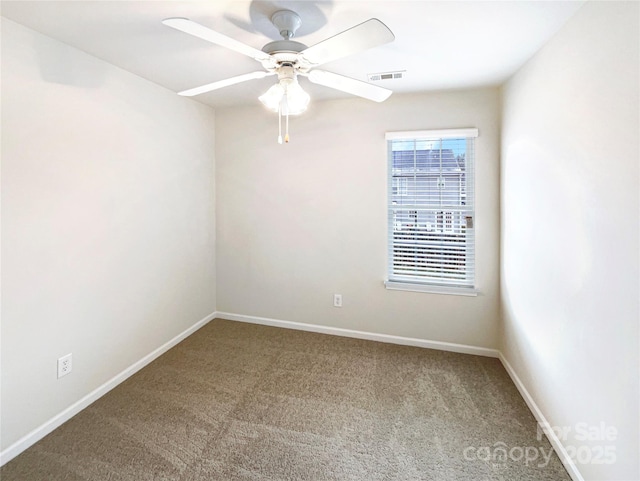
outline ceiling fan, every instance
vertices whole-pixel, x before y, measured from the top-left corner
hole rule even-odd
[[[259,79],[272,75],[278,75],[278,82],[258,99],[269,109],[286,116],[288,126],[288,116],[305,112],[309,101],[309,95],[300,87],[297,76],[307,77],[312,83],[332,88],[380,103],[391,95],[392,91],[363,81],[315,68],[318,66],[393,41],[395,37],[389,28],[377,19],[373,18],[309,47],[292,39],[301,24],[301,19],[295,12],[288,10],[279,10],[272,15],[271,20],[283,39],[268,43],[260,50],[240,42],[186,18],[170,18],[163,20],[163,24],[178,30],[253,58],[262,64],[264,69],[218,81],[180,92],[184,96],[193,96],[254,79]],[[288,129],[284,140],[288,142]],[[279,135],[278,142],[282,141],[283,136]]]

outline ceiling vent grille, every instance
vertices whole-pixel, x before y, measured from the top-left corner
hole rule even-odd
[[[368,74],[368,78],[369,82],[377,82],[387,80],[393,80],[402,79],[405,75],[407,71],[397,71],[393,72],[389,72],[377,73]]]

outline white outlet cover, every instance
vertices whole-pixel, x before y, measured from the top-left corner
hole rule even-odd
[[[342,295],[340,294],[334,294],[334,307],[342,307]]]
[[[72,371],[72,353],[70,353],[58,359],[57,363],[58,379],[68,374]]]

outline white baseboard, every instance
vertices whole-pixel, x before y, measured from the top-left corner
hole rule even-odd
[[[0,466],[5,464],[41,439],[88,406],[121,383],[199,329],[216,317],[214,312],[196,323],[166,343],[156,349],[118,374],[64,410],[20,439],[0,453]]]
[[[549,426],[548,421],[504,355],[498,350],[468,345],[383,334],[333,327],[216,311],[201,320],[106,382],[54,417],[26,435],[0,453],[0,466],[5,464],[41,439],[102,396],[215,318],[332,335],[447,351],[484,356],[500,359],[506,370],[538,422],[544,426]],[[547,437],[573,481],[585,481],[561,442],[552,430],[547,430]]]
[[[537,405],[511,365],[503,354],[500,351],[499,358],[523,398],[536,419],[541,426],[550,426],[545,416]],[[549,428],[544,431],[552,446],[558,455],[560,460],[569,474],[573,481],[584,481],[583,477],[580,473],[575,463],[568,453],[564,446],[554,431]]]
[[[468,345],[406,337],[376,333],[340,328],[260,317],[243,315],[225,312],[215,312],[216,318],[290,329],[313,332],[388,343],[411,346],[483,356],[487,357],[500,358],[500,353],[498,350]]]

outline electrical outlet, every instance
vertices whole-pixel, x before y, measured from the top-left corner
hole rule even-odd
[[[342,295],[340,294],[334,294],[334,304],[333,302],[334,307],[342,307],[343,303],[342,302]]]
[[[58,379],[68,374],[72,371],[72,353],[70,353],[58,359],[57,361]]]

